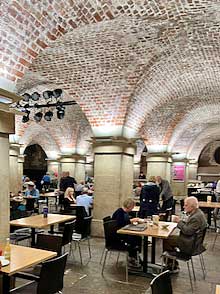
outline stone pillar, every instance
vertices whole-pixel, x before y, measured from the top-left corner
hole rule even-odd
[[[136,164],[135,162],[133,166],[134,170],[134,179],[138,179],[138,177],[140,173],[140,162],[136,162]]]
[[[63,155],[60,159],[60,171],[62,175],[62,172],[69,171],[70,175],[70,176],[74,177],[75,175],[75,162],[74,157],[73,159],[71,155],[66,156],[68,155]]]
[[[113,137],[105,137],[101,138],[93,138],[94,164],[94,195],[95,193],[93,215],[92,234],[98,236],[103,236],[103,226],[102,221],[103,217],[110,215],[118,208],[121,207],[124,200],[132,195],[133,175],[133,158],[136,148],[135,141],[131,139],[129,140],[121,137],[117,138]]]
[[[22,188],[22,183],[23,169],[24,159],[24,155],[19,155],[18,158],[18,177],[20,180],[20,189],[18,189],[22,191],[23,187]]]
[[[187,191],[188,175],[187,160],[185,159],[181,160],[182,161],[178,160],[178,161],[173,160],[172,167],[172,179],[171,183],[173,192],[173,195],[177,198],[182,198],[186,196],[187,195]],[[181,169],[183,173],[183,177],[180,179],[178,179],[178,176],[176,177],[174,169],[176,165],[176,167],[181,167]]]
[[[50,158],[46,159],[47,161],[47,171],[51,173],[49,174],[55,174],[59,175],[60,169],[60,163],[59,161],[54,159],[48,159]]]
[[[65,156],[65,155],[61,157],[60,161],[61,167],[61,173],[65,171],[69,171],[70,172],[70,176],[74,177],[76,179],[77,183],[85,180],[85,167],[86,157],[76,154],[72,154],[74,155]]]
[[[10,143],[9,158],[10,176],[10,181],[9,179],[10,185],[9,184],[10,190],[10,192],[15,193],[16,193],[21,190],[22,184],[22,179],[19,174],[18,162],[18,158],[20,153],[20,145],[18,144],[12,143],[11,145]]]
[[[147,173],[146,177],[149,178],[149,176],[160,176],[165,179],[169,181],[171,180],[171,166],[172,160],[170,154],[166,152],[161,152],[163,153],[149,153],[146,158],[147,164]]]
[[[0,213],[0,244],[4,243],[6,239],[9,235],[9,228],[10,230],[9,223],[10,216],[9,189],[9,134],[13,134],[15,132],[14,125],[14,115],[10,113],[7,113],[0,111],[0,161],[1,165],[0,172]]]
[[[188,167],[188,180],[197,180],[198,164],[198,162],[193,161],[189,160]]]

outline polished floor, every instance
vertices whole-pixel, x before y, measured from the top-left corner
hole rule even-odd
[[[139,277],[133,275],[129,275],[129,283],[125,283],[125,256],[121,254],[118,265],[116,267],[117,254],[113,252],[109,258],[108,258],[104,274],[104,278],[101,274],[101,268],[100,259],[104,244],[103,239],[95,238],[91,239],[92,258],[89,261],[87,246],[82,244],[83,258],[83,266],[81,266],[79,256],[77,249],[74,250],[74,256],[69,257],[66,269],[63,294],[81,293],[102,294],[125,294],[132,293],[139,294],[144,293],[149,286],[151,278]],[[205,242],[208,248],[204,255],[207,272],[206,280],[203,279],[199,261],[199,258],[195,257],[194,262],[197,280],[194,284],[194,293],[205,294],[215,294],[215,285],[220,283],[220,235],[217,241],[214,250],[212,248],[215,233],[209,230],[207,233]],[[181,294],[192,293],[188,276],[188,271],[185,263],[180,263],[181,269],[179,273],[175,275],[172,275],[172,282],[174,291],[173,294]],[[157,261],[160,262],[160,256],[162,248],[160,239],[157,242]],[[34,293],[30,288],[26,290],[24,289],[18,293]]]

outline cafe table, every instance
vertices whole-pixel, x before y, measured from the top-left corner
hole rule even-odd
[[[155,265],[155,259],[156,243],[156,239],[167,239],[171,234],[177,226],[177,223],[171,222],[165,222],[159,221],[158,225],[154,224],[151,222],[147,223],[147,227],[145,230],[141,231],[134,231],[122,228],[117,231],[118,234],[122,234],[138,236],[143,237],[144,241],[143,252],[143,268],[142,275],[146,276],[151,275],[152,275],[152,271],[149,266],[148,261],[148,237],[152,237],[151,261],[151,265]],[[166,229],[163,228],[164,225],[168,225]]]
[[[212,209],[219,208],[220,208],[220,202],[203,201],[199,201],[198,203],[200,208],[207,208],[208,210],[208,220],[207,220],[210,227],[211,223],[211,213]]]
[[[27,268],[35,265],[52,258],[56,256],[58,254],[55,252],[49,251],[33,248],[15,245],[11,245],[11,257],[10,264],[1,268],[0,273],[3,277],[2,282],[3,291],[2,293],[6,294],[10,293],[10,277],[14,275],[14,274]]]
[[[77,217],[73,215],[48,214],[47,218],[42,215],[44,214],[38,214],[40,215],[36,215],[28,217],[18,219],[10,221],[10,225],[15,226],[30,228],[31,228],[31,237],[32,241],[31,242],[31,246],[35,246],[35,230],[38,229],[42,229],[46,227],[50,226],[50,233],[54,233],[54,225],[60,223],[74,220]]]
[[[56,202],[56,204],[55,202],[57,208],[58,203],[58,196],[57,192],[49,192],[45,193],[41,193],[40,196],[40,197],[45,198],[46,198],[46,203],[48,207],[49,202],[49,198],[55,198]]]

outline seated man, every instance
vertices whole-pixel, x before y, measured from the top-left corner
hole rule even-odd
[[[197,198],[193,197],[187,197],[184,202],[184,209],[188,216],[186,220],[180,220],[179,216],[174,216],[174,221],[178,223],[177,227],[180,231],[178,235],[173,235],[163,241],[163,251],[175,251],[176,248],[179,248],[181,252],[190,255],[193,250],[194,237],[196,232],[204,230],[207,226],[207,222],[204,214],[198,207],[198,202]],[[172,260],[168,260],[168,269],[171,269],[172,265]],[[178,264],[176,260],[175,270],[178,271]]]
[[[88,188],[84,187],[82,191],[82,195],[77,196],[76,199],[76,205],[79,206],[84,206],[88,216],[90,215],[90,213],[89,209],[92,208],[93,202],[93,197],[89,196],[88,193]]]
[[[34,182],[30,181],[28,182],[27,183],[27,192],[26,190],[25,195],[27,198],[26,205],[26,209],[27,211],[31,211],[34,210],[34,204],[35,200],[38,200],[39,196],[39,191],[40,190],[36,189]]]
[[[118,230],[119,229],[130,223],[137,222],[139,218],[132,218],[131,220],[128,213],[131,212],[135,205],[135,203],[133,199],[129,198],[123,202],[123,204],[122,208],[118,208],[112,215],[112,219],[117,221]],[[120,235],[121,240],[129,244],[128,250],[129,254],[129,259],[130,265],[134,266],[138,266],[139,265],[138,254],[141,250],[141,237],[128,235]]]

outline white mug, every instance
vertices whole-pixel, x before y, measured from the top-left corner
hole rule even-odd
[[[175,222],[176,220],[176,215],[172,215],[171,218],[171,222]]]
[[[211,202],[212,200],[212,196],[207,196],[207,202]]]

